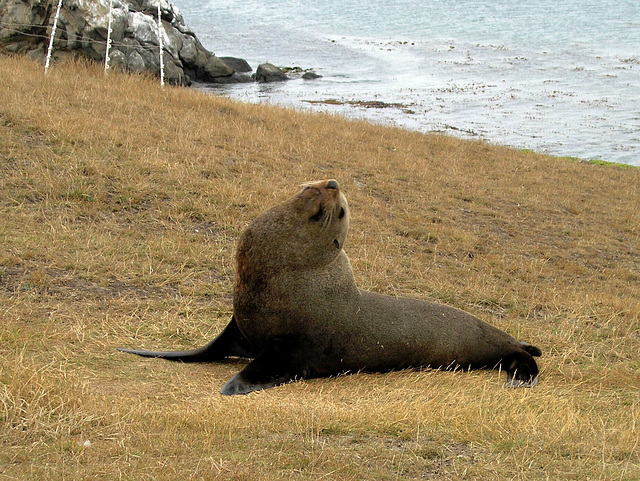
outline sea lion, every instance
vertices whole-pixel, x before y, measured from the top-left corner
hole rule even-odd
[[[258,216],[241,235],[236,254],[237,272],[233,296],[233,315],[230,323],[216,338],[204,347],[190,351],[166,352],[120,349],[137,355],[189,362],[207,362],[235,356],[254,359],[222,387],[221,394],[234,395],[269,388],[289,381],[363,371],[375,372],[424,367],[448,369],[486,368],[506,370],[508,386],[534,386],[538,379],[538,367],[533,357],[542,355],[540,349],[515,339],[506,333],[461,310],[437,303],[407,298],[397,298],[361,290],[356,286],[349,259],[343,250],[349,226],[349,211],[347,201],[335,179],[305,184],[295,196]]]

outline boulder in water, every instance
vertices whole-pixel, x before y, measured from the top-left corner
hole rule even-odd
[[[255,76],[256,81],[265,83],[266,82],[285,81],[289,79],[285,73],[279,68],[272,64],[268,63],[263,64],[259,65],[256,71]]]

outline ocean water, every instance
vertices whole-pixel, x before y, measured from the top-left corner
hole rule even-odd
[[[243,57],[254,67],[266,61],[282,66],[296,66],[322,74],[322,79],[306,81],[299,78],[278,84],[245,84],[217,87],[213,91],[244,101],[274,103],[296,108],[327,111],[425,132],[440,131],[464,138],[482,138],[490,142],[557,155],[611,161],[640,165],[640,0],[319,0],[313,1],[287,0],[172,0],[205,46],[219,56]]]

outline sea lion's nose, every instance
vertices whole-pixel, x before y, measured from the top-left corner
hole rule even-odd
[[[337,181],[333,179],[328,181],[326,188],[331,189],[338,189],[339,187]]]

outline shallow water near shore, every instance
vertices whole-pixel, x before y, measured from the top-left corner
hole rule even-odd
[[[343,3],[337,0],[322,0],[311,4],[281,0],[233,2],[226,0],[175,0],[177,5],[206,48],[221,56],[242,56],[254,67],[266,61],[282,66],[299,66],[324,76],[309,82],[297,77],[287,82],[272,84],[242,84],[217,87],[210,90],[247,102],[266,102],[298,108],[327,111],[425,132],[440,131],[464,138],[481,138],[494,143],[551,154],[640,165],[640,3],[635,0],[588,2],[581,0],[508,2],[504,0],[464,0],[457,2],[396,0]]]

